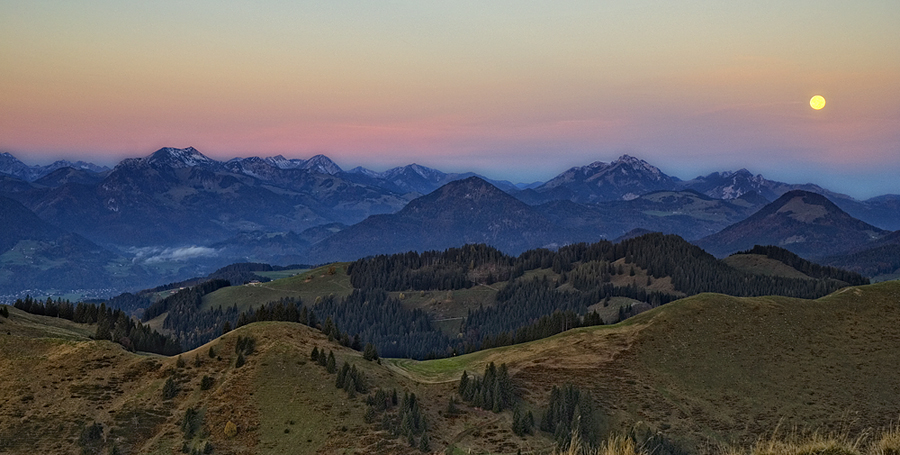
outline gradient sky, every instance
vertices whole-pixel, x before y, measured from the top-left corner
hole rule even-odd
[[[323,152],[345,168],[361,165],[379,170],[415,162],[447,171],[475,170],[490,177],[521,181],[547,180],[571,166],[611,160],[624,153],[635,155],[680,178],[744,167],[769,178],[796,183],[813,182],[860,198],[900,191],[900,4],[897,0],[845,1],[533,1],[281,1],[253,2],[237,1],[3,0],[0,9],[0,148],[33,165],[64,157],[113,164],[123,157],[144,156],[163,146],[194,147],[215,159],[281,154],[302,159]],[[814,93],[823,95],[829,104],[821,111],[813,111],[807,102]]]

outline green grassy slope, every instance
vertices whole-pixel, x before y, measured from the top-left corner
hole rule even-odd
[[[275,280],[265,283],[225,287],[203,297],[203,309],[207,310],[221,306],[225,308],[237,305],[240,311],[245,311],[251,307],[256,307],[265,303],[287,297],[300,298],[304,303],[312,304],[318,296],[333,294],[337,296],[344,296],[352,292],[349,277],[346,273],[347,263],[330,264],[292,276]]]
[[[542,340],[433,361],[385,359],[382,365],[362,360],[360,354],[328,341],[321,333],[298,324],[274,322],[249,324],[183,356],[186,366],[178,367],[176,359],[128,353],[113,343],[87,340],[92,328],[11,310],[11,317],[0,322],[0,448],[0,452],[70,453],[79,451],[77,439],[84,426],[101,422],[107,442],[115,441],[122,453],[178,453],[185,441],[180,425],[188,408],[202,411],[204,432],[187,441],[190,445],[208,439],[219,453],[418,453],[401,439],[392,439],[375,424],[365,424],[363,397],[352,400],[333,386],[334,377],[307,357],[313,346],[333,350],[339,362],[349,361],[365,371],[375,386],[416,392],[425,407],[433,449],[441,451],[450,446],[479,453],[510,453],[548,448],[550,441],[546,435],[522,438],[510,434],[511,413],[496,414],[462,405],[465,414],[454,418],[443,413],[463,370],[480,373],[488,362],[507,363],[526,407],[537,410],[548,400],[550,387],[572,382],[595,396],[605,428],[621,432],[639,427],[661,432],[691,451],[711,451],[723,442],[748,446],[777,428],[861,431],[893,422],[900,407],[900,377],[896,369],[900,340],[900,281],[848,288],[815,301],[776,297],[736,298],[715,294],[703,294],[673,302],[612,326],[580,328]],[[242,368],[234,368],[236,337],[255,336],[258,346]],[[162,387],[168,377],[176,378],[181,390],[172,401],[161,398]],[[238,425],[238,436],[228,439],[223,432],[228,420]],[[200,390],[200,380],[205,374],[215,379],[210,390]]]
[[[721,261],[734,268],[746,272],[754,274],[770,276],[780,276],[788,278],[812,279],[803,273],[784,263],[761,254],[736,254],[725,258]]]
[[[453,381],[463,370],[480,371],[487,362],[507,362],[525,397],[536,402],[546,401],[550,386],[571,382],[593,392],[612,427],[625,430],[639,421],[681,440],[686,446],[698,449],[709,441],[749,443],[777,426],[828,430],[877,428],[892,421],[900,408],[900,375],[896,374],[896,361],[900,346],[900,281],[850,288],[813,301],[775,297],[737,298],[714,294],[704,294],[677,301],[637,316],[619,325],[576,329],[544,340],[452,358],[423,362],[392,360],[392,365],[410,377],[428,382]]]

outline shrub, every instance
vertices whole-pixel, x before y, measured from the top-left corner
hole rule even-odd
[[[879,440],[875,444],[875,448],[874,452],[881,455],[900,455],[900,424],[897,426],[889,429],[884,432]]]
[[[224,431],[225,436],[228,438],[232,438],[236,436],[238,432],[237,426],[232,421],[228,421],[225,426]]]
[[[191,439],[202,424],[202,418],[199,412],[192,407],[187,409],[183,418],[181,428],[186,439]]]
[[[172,377],[169,377],[166,381],[162,390],[163,399],[168,400],[174,398],[178,393],[178,386]]]
[[[91,425],[83,429],[80,436],[79,441],[81,445],[87,445],[93,443],[102,439],[103,433],[103,429],[102,424],[96,422]]]
[[[201,390],[207,390],[211,388],[214,383],[214,378],[211,377],[207,375],[204,375],[201,379],[200,386]]]

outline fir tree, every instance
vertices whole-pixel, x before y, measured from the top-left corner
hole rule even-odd
[[[171,375],[164,384],[162,391],[163,399],[168,400],[174,398],[178,393],[178,386],[175,382]]]
[[[464,370],[462,374],[458,388],[458,392],[461,397],[465,397],[468,385],[469,379],[466,371]]]
[[[377,351],[375,347],[372,343],[366,343],[363,353],[363,358],[369,361],[378,360],[378,355]]]
[[[337,370],[336,365],[336,360],[334,355],[332,351],[329,351],[329,352],[326,363],[326,371],[331,374],[335,374]]]

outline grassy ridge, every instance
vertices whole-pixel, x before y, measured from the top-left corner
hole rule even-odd
[[[736,254],[722,259],[724,263],[736,269],[753,274],[771,276],[780,276],[788,278],[813,279],[811,277],[782,262],[760,254]]]
[[[349,295],[352,289],[346,270],[347,263],[337,263],[324,266],[295,275],[275,280],[265,283],[226,287],[204,296],[202,308],[205,311],[221,306],[225,308],[237,305],[239,311],[245,311],[250,308],[286,297],[298,298],[308,304],[312,304],[318,296],[333,294],[337,296]]]
[[[395,360],[391,363],[419,381],[438,382],[458,378],[463,370],[478,371],[488,361],[507,362],[525,397],[541,403],[552,384],[572,383],[593,392],[614,428],[625,429],[636,421],[650,422],[654,429],[679,436],[687,446],[697,449],[706,441],[747,445],[779,424],[832,431],[847,427],[854,431],[878,427],[897,418],[900,378],[894,368],[900,347],[900,281],[848,288],[814,301],[777,297],[737,298],[715,294],[702,294],[677,301],[637,316],[615,326],[581,328],[534,342],[457,357],[423,362]]]
[[[384,359],[383,365],[362,360],[359,353],[330,342],[319,332],[297,324],[277,322],[253,323],[184,355],[183,367],[173,358],[130,354],[114,343],[87,340],[93,328],[11,310],[9,319],[0,318],[0,379],[0,452],[73,453],[82,428],[94,422],[102,423],[107,441],[117,440],[122,453],[178,453],[184,442],[180,425],[188,408],[202,411],[205,435],[219,453],[418,453],[401,439],[391,439],[375,425],[364,424],[362,398],[351,400],[333,386],[334,377],[307,359],[312,346],[333,350],[339,362],[350,361],[365,371],[375,386],[416,392],[425,407],[433,450],[442,451],[449,446],[478,453],[509,453],[549,448],[547,435],[519,438],[510,432],[511,416],[462,406],[464,415],[449,417],[442,414],[463,370],[480,373],[488,362],[508,363],[515,386],[529,408],[537,410],[547,401],[551,386],[572,383],[594,395],[605,427],[621,435],[640,427],[662,433],[690,451],[722,453],[721,447],[741,447],[724,451],[725,455],[821,453],[799,439],[790,447],[790,438],[770,436],[777,427],[801,434],[847,434],[852,441],[865,430],[896,422],[900,381],[895,365],[900,345],[900,282],[847,288],[814,301],[776,297],[737,298],[707,293],[673,302],[612,326],[579,328],[542,340],[433,361]],[[256,337],[256,350],[239,369],[235,367],[235,343],[238,336]],[[161,392],[168,377],[176,377],[180,390],[173,400],[163,400]],[[881,455],[865,443],[840,453]],[[237,425],[238,435],[229,439],[223,432],[229,420]],[[200,379],[207,374],[215,379],[210,390],[201,390]],[[326,268],[313,278],[330,287]],[[787,445],[758,444],[770,437]]]

